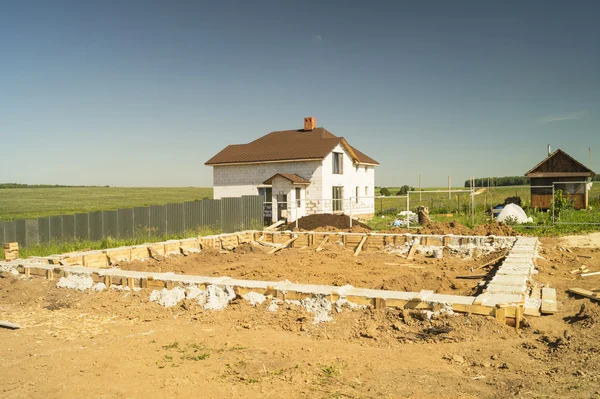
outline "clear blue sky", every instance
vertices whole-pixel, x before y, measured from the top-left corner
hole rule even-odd
[[[600,173],[600,2],[468,1],[413,2],[293,1],[59,1],[3,1],[0,14],[0,139],[1,157],[0,182],[134,186],[211,186],[212,170],[202,164],[228,144],[245,143],[274,130],[301,128],[303,116],[315,116],[319,124],[381,162],[376,174],[377,185],[416,185],[420,172],[424,186],[445,185],[449,174],[457,184],[470,177],[521,175],[545,156],[547,142],[588,163],[588,147],[592,148],[592,168]]]

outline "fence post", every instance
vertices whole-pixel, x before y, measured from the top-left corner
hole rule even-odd
[[[409,213],[410,209],[409,210],[410,202],[410,192],[411,191],[407,192],[407,199],[406,204],[407,208],[406,219],[406,223],[407,229],[410,228],[410,217]]]
[[[352,222],[353,224],[352,215],[352,197],[350,197],[350,202],[349,207],[350,205],[349,214],[350,219],[349,224],[350,228],[352,228]]]
[[[552,196],[551,200],[552,210],[552,224],[554,227],[555,223],[555,204],[554,200],[555,194],[554,183],[552,183]]]

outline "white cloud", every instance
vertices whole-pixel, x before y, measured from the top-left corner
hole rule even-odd
[[[547,115],[540,118],[538,120],[539,123],[544,124],[550,123],[567,120],[574,120],[583,118],[587,113],[586,111],[579,111],[575,112],[571,112],[555,114]]]
[[[321,35],[315,34],[316,35],[312,35],[312,41],[315,43],[319,43],[323,41],[323,39]]]

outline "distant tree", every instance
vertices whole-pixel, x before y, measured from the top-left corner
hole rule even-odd
[[[407,185],[402,185],[399,190],[396,194],[397,195],[405,195],[409,192],[407,191],[414,191],[414,188],[410,189],[412,188]]]
[[[528,185],[530,182],[528,177],[522,176],[507,176],[505,177],[492,177],[478,178],[474,179],[474,183],[476,187],[488,187],[490,184],[492,187],[507,186],[513,186]],[[470,180],[466,180],[463,187],[469,188],[471,184]]]
[[[390,196],[391,194],[388,188],[384,187],[380,188],[380,194],[386,196]]]

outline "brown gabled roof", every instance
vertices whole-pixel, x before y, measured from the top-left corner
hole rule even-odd
[[[263,182],[263,184],[272,184],[273,179],[277,177],[281,177],[288,180],[293,184],[310,184],[310,181],[296,174],[277,173],[268,179]]]
[[[310,131],[300,130],[277,131],[268,134],[258,139],[246,144],[229,145],[206,162],[205,165],[211,165],[245,163],[271,162],[291,160],[319,160],[325,158],[338,144],[342,144],[358,163],[379,165],[378,162],[361,152],[350,146],[343,137],[337,137],[322,127],[318,127]]]
[[[595,173],[590,169],[560,149],[558,149],[539,163],[524,175],[527,177],[552,177],[573,176],[590,177],[595,176]]]

